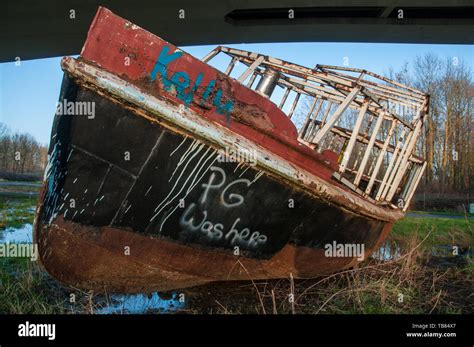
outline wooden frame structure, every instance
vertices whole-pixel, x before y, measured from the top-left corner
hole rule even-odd
[[[417,154],[418,142],[425,119],[428,114],[429,96],[416,89],[366,70],[326,65],[316,65],[313,69],[268,56],[228,47],[218,46],[202,59],[208,62],[220,53],[230,56],[231,60],[225,72],[229,77],[237,63],[245,64],[245,71],[235,78],[241,83],[270,98],[283,110],[292,91],[295,96],[287,114],[289,118],[293,118],[298,105],[303,100],[307,100],[306,114],[298,132],[300,142],[319,152],[334,151],[338,158],[339,170],[333,174],[333,178],[373,202],[390,206],[399,209],[406,210],[426,167],[426,162]],[[283,89],[283,97],[280,101],[272,99],[272,91],[277,86]]]

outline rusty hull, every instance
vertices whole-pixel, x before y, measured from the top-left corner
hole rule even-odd
[[[334,239],[340,242],[358,241],[366,244],[366,258],[385,238],[389,232],[397,214],[387,212],[378,214],[379,221],[363,216],[382,211],[380,207],[372,206],[343,189],[329,186],[323,181],[302,169],[295,169],[298,176],[291,180],[291,173],[286,178],[284,166],[280,166],[281,173],[276,172],[268,162],[275,162],[283,164],[284,160],[266,152],[259,157],[267,158],[265,165],[261,164],[248,170],[264,170],[264,179],[271,182],[271,186],[258,187],[260,195],[266,195],[270,201],[281,199],[286,202],[287,198],[283,193],[287,188],[291,197],[299,196],[306,201],[304,214],[296,216],[282,212],[280,221],[297,222],[274,232],[287,238],[281,243],[265,253],[244,252],[237,257],[233,252],[232,245],[224,244],[216,246],[200,240],[189,242],[173,238],[175,232],[180,233],[178,224],[173,224],[169,236],[156,232],[142,234],[140,227],[129,225],[127,217],[119,223],[107,223],[101,226],[93,225],[94,221],[81,221],[70,214],[65,218],[64,209],[53,218],[45,212],[49,182],[45,181],[35,224],[35,241],[39,246],[41,263],[53,277],[64,283],[95,291],[128,292],[175,289],[216,281],[282,278],[291,275],[296,278],[307,278],[328,274],[357,264],[358,260],[352,257],[338,258],[327,258],[321,245]],[[99,112],[97,119],[109,118],[120,108],[126,110],[125,116],[143,120],[143,126],[158,125],[159,130],[181,138],[191,135],[198,136],[199,132],[187,132],[176,124],[167,123],[163,114],[159,117],[142,107],[138,108],[130,106],[133,100],[119,100],[93,84],[80,79],[76,70],[74,83],[87,100],[100,99],[105,110]],[[218,137],[221,147],[237,143],[245,144],[245,140],[218,126],[204,121],[208,134],[223,131]],[[265,207],[251,204],[250,209],[243,215],[256,224],[254,229],[265,230],[265,222],[258,219]],[[56,121],[67,121],[79,130],[84,118],[67,118],[59,116]],[[304,220],[308,214],[307,226],[300,236],[294,238],[296,225]],[[199,117],[188,112],[185,118],[199,123]],[[346,227],[335,228],[334,223],[339,220],[346,220]],[[318,205],[326,212],[320,216],[311,209]],[[69,164],[69,179],[76,177],[73,164]],[[211,137],[200,139],[209,146],[214,145]],[[90,140],[96,146],[107,146],[98,139]],[[89,181],[93,181],[93,171],[84,174]],[[178,114],[173,105],[165,103],[166,108]],[[109,130],[108,136],[114,136],[114,128]],[[236,162],[227,172],[234,172]],[[118,209],[124,211],[127,205],[120,205]],[[364,227],[361,223],[375,220]],[[68,150],[64,154],[74,159]],[[145,203],[139,209],[145,209],[149,204]],[[126,246],[130,251],[129,255],[125,253]],[[80,150],[76,142],[74,149]],[[88,153],[95,148],[88,148]]]
[[[328,274],[358,264],[356,257],[326,257],[323,245],[331,242],[364,244],[366,259],[387,236],[394,222],[403,216],[403,212],[371,203],[331,178],[335,168],[330,159],[297,142],[296,128],[272,102],[187,54],[169,64],[167,71],[155,63],[164,50],[167,55],[182,51],[101,7],[95,18],[79,60],[64,58],[61,64],[65,72],[60,101],[95,102],[97,115],[92,120],[78,116],[56,115],[52,132],[48,166],[34,224],[34,238],[39,247],[41,264],[53,277],[66,284],[97,291],[130,292],[174,289],[218,281],[280,278],[284,277],[307,278]],[[256,164],[216,161],[218,153],[228,148],[255,153]],[[177,79],[170,88],[169,81],[185,73],[202,82],[200,87],[183,87]],[[224,183],[207,190],[219,172]],[[132,161],[123,161],[124,151],[131,151]],[[133,64],[127,67],[122,64],[125,57],[132,58]],[[153,73],[157,66],[162,76],[154,80]],[[177,204],[180,197],[186,203],[183,211]],[[233,103],[232,109],[221,109],[229,100]],[[192,98],[183,109],[183,99]],[[291,199],[297,208],[287,208]],[[70,198],[75,200],[74,207],[70,207]],[[209,95],[215,100],[209,104]],[[214,89],[206,94],[212,84]]]
[[[121,229],[106,227],[97,228],[77,225],[58,217],[46,232],[37,232],[36,242],[41,246],[40,260],[47,271],[55,278],[63,283],[98,292],[115,292],[126,293],[145,292],[153,290],[164,291],[194,286],[216,281],[286,278],[291,275],[296,278],[310,278],[325,275],[357,265],[358,261],[352,258],[329,258],[324,255],[324,250],[299,247],[288,244],[271,259],[261,260],[238,257],[222,251],[201,249],[151,237],[144,236]],[[370,254],[377,248],[390,232],[392,225],[387,223],[374,247],[366,252]],[[127,245],[134,251],[125,256],[124,250]]]

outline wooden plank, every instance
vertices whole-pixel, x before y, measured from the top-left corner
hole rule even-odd
[[[287,99],[290,92],[290,88],[287,88],[280,103],[279,108],[282,109]]]
[[[403,153],[402,159],[400,165],[400,169],[395,177],[390,190],[387,197],[390,201],[395,193],[406,171],[407,167],[407,162],[410,155],[418,139],[419,131],[420,133],[422,122],[420,118],[416,127],[409,141],[407,149]]]
[[[316,106],[317,102],[320,99],[317,97],[315,97],[312,103],[304,124],[301,128],[299,132],[299,136],[301,139],[305,135],[309,125],[309,123],[311,119],[312,114]]]
[[[394,131],[398,122],[395,120],[393,120],[390,129],[387,135],[386,139],[377,159],[377,161],[374,169],[371,175],[371,178],[365,191],[366,194],[370,194],[373,185],[378,174],[380,168],[383,161],[384,156],[386,152],[390,141]]]
[[[291,108],[289,112],[288,116],[291,120],[291,118],[296,108],[296,106],[300,98],[301,94],[299,93],[298,93],[295,98]]]
[[[219,52],[221,52],[220,46],[218,46],[207,54],[202,60],[202,62],[206,63],[216,56]]]
[[[356,186],[351,182],[339,173],[338,172],[334,172],[333,175],[333,177],[349,188],[365,198],[366,199],[373,203],[375,203],[375,200],[370,197],[364,195],[364,193],[361,189]]]
[[[383,121],[384,120],[383,113],[381,113],[378,117],[373,131],[369,142],[365,151],[365,153],[361,163],[359,167],[358,172],[354,180],[354,184],[357,186],[359,185],[362,175],[363,174],[368,160],[371,154],[372,149],[374,145],[378,132]]]
[[[334,126],[330,131],[337,135],[346,139],[350,139],[352,134],[351,130],[336,126]],[[421,157],[411,154],[409,160],[417,164],[421,164],[425,161]],[[362,143],[367,145],[370,139],[359,133],[357,136],[357,142]],[[379,149],[382,149],[384,142],[376,139],[374,146]],[[396,147],[390,144],[389,144],[387,148],[387,152],[392,153],[396,150]],[[319,121],[313,121],[318,126],[322,123]],[[391,121],[393,120],[388,120]],[[308,132],[309,134],[309,129]]]
[[[243,83],[250,74],[254,72],[257,67],[264,61],[264,56],[261,56],[253,62],[244,72],[237,80],[238,82]]]
[[[248,83],[247,82],[247,87],[250,88],[252,88],[252,86],[258,74],[257,71],[254,71]]]
[[[402,132],[400,136],[397,141],[395,150],[394,151],[388,167],[387,168],[383,179],[381,184],[380,185],[376,196],[376,200],[383,200],[384,192],[386,188],[388,179],[389,179],[393,166],[397,159],[399,151],[400,151],[402,142],[404,137],[407,130],[407,128],[403,128]]]
[[[231,62],[229,64],[226,69],[224,73],[228,76],[230,75],[234,67],[238,60],[237,58],[232,58]]]
[[[388,179],[386,187],[385,186],[384,191],[382,194],[382,199],[386,199],[386,200],[390,201],[390,199],[388,199],[388,194],[391,190],[394,181],[396,177],[400,170],[400,165],[403,159],[403,157],[408,147],[412,137],[414,133],[414,131],[410,131],[407,135],[407,136],[406,140],[400,152],[399,153],[397,160],[395,163]]]
[[[316,120],[318,116],[324,102],[324,99],[321,98],[317,108],[314,114],[313,120],[311,122],[307,132],[305,135],[305,139],[310,140],[313,136],[315,129],[317,126],[317,120]]]
[[[344,172],[346,168],[350,158],[358,136],[359,135],[359,131],[368,108],[368,102],[366,102],[363,106],[360,111],[353,130],[347,146],[345,151],[344,152],[343,158],[341,162],[339,171],[342,173]]]
[[[404,213],[408,208],[411,200],[421,179],[426,168],[427,162],[425,161],[420,171],[419,172],[417,177],[415,181],[411,186],[406,199],[405,200],[405,204],[403,208]]]
[[[314,141],[312,141],[319,145],[321,141],[327,133],[335,124],[341,115],[346,109],[351,101],[356,97],[360,90],[360,87],[354,87],[343,102],[339,106],[332,116],[329,120],[316,135]]]

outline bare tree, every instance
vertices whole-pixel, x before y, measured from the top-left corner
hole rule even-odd
[[[0,171],[10,173],[38,173],[43,172],[46,164],[47,152],[47,147],[37,142],[32,135],[25,133],[11,133],[10,129],[4,124],[0,123]]]

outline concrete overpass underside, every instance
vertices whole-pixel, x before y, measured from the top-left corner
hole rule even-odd
[[[8,1],[1,3],[3,8],[0,14],[0,62],[12,61],[17,57],[23,60],[75,54],[79,54],[90,24],[99,5],[105,6],[121,16],[179,46],[207,44],[220,44],[270,42],[378,42],[405,43],[447,43],[470,44],[474,43],[474,0],[449,1],[423,0],[402,0],[398,1],[380,0],[351,1],[347,0],[292,1],[278,0],[204,0],[200,1],[186,0],[137,0],[133,1],[59,0],[40,1],[24,0]]]

